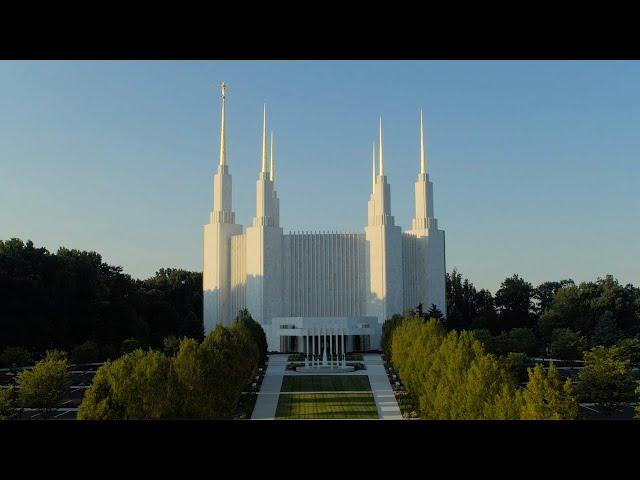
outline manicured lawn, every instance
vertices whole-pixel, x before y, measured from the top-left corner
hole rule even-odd
[[[336,393],[328,394],[306,393],[280,394],[275,418],[286,419],[378,419],[377,409],[371,392],[363,392],[361,393]]]
[[[276,418],[291,419],[360,419],[365,418],[374,419],[378,418],[377,410],[371,389],[369,380],[367,376],[348,375],[310,375],[308,376],[284,376],[281,391],[295,393],[280,393],[276,414]],[[317,393],[319,392],[336,392],[334,393]]]
[[[370,391],[371,389],[369,380],[367,376],[349,375],[320,375],[298,376],[290,376],[284,375],[281,392],[302,392],[355,391]]]

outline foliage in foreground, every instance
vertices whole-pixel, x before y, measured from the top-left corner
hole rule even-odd
[[[494,355],[486,353],[483,344],[469,331],[452,331],[447,333],[442,323],[436,320],[425,321],[418,317],[403,320],[394,330],[391,342],[393,363],[408,390],[416,398],[421,419],[572,419],[577,415],[577,408],[570,385],[561,383],[555,366],[545,375],[541,366],[529,370],[530,384],[523,392],[518,388],[516,379]]]
[[[533,368],[528,368],[529,381],[523,393],[524,403],[521,412],[521,419],[551,419],[556,420],[577,418],[579,407],[573,392],[571,379],[567,379],[562,384],[555,364],[551,364],[546,374],[542,365],[538,364]]]
[[[98,371],[79,408],[78,419],[197,419],[232,418],[244,388],[256,373],[259,365],[259,350],[249,330],[243,323],[236,322],[229,328],[218,325],[201,343],[191,338],[183,338],[174,356],[168,356],[162,352],[137,349],[102,367]]]

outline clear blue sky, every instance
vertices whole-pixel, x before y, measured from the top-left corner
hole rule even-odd
[[[277,184],[284,230],[361,231],[366,221],[366,207],[371,181],[371,143],[375,140],[378,115],[383,117],[386,173],[392,187],[392,211],[398,224],[408,229],[413,212],[413,187],[419,163],[418,123],[420,107],[424,110],[428,164],[435,191],[435,214],[446,233],[447,269],[457,268],[478,286],[494,291],[505,277],[517,272],[533,283],[570,277],[580,282],[610,273],[624,282],[640,284],[640,62],[209,62],[0,62],[0,238],[19,237],[54,250],[61,246],[99,251],[104,259],[136,277],[146,277],[162,266],[202,270],[202,225],[208,221],[219,140],[219,91],[215,85],[224,79],[228,85],[228,160],[234,183],[233,200],[238,222],[249,225],[255,209],[255,184],[260,164],[261,104],[267,102],[269,127],[275,130]]]

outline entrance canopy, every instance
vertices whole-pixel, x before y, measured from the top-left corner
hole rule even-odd
[[[308,338],[320,338],[323,343],[326,337],[338,336],[344,337],[346,351],[355,351],[376,350],[380,348],[380,339],[381,327],[376,316],[360,316],[356,317],[273,317],[268,338],[271,350],[276,350],[284,352],[298,352],[305,353],[309,344]]]

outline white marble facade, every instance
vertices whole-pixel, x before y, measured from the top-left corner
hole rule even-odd
[[[203,302],[205,334],[218,324],[229,325],[243,307],[265,328],[270,351],[303,351],[302,339],[307,328],[339,325],[346,330],[348,349],[379,349],[381,324],[395,314],[422,304],[426,310],[433,303],[445,314],[445,232],[439,229],[433,211],[433,186],[426,171],[421,117],[420,134],[420,172],[415,183],[415,214],[411,230],[402,232],[391,214],[391,191],[384,172],[384,155],[382,141],[382,125],[380,121],[378,146],[374,145],[372,189],[368,204],[368,220],[363,233],[322,233],[300,232],[285,234],[280,226],[279,201],[276,191],[272,135],[269,159],[267,154],[266,107],[263,114],[262,159],[256,187],[256,216],[246,229],[236,223],[231,203],[232,184],[226,159],[225,130],[225,94],[223,85],[222,114],[219,164],[213,180],[214,195],[210,221],[204,228]]]

